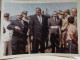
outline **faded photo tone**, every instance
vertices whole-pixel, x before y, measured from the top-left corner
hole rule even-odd
[[[2,46],[3,44],[3,49],[2,54],[5,56],[11,55],[28,54],[37,54],[46,53],[50,53],[55,54],[53,53],[58,53],[65,54],[63,53],[72,54],[78,54],[78,38],[77,21],[77,3],[75,2],[65,2],[57,3],[59,2],[51,3],[20,3],[16,2],[16,3],[9,2],[5,2],[3,6],[2,23],[2,27],[3,27],[2,31],[3,31],[1,38]]]

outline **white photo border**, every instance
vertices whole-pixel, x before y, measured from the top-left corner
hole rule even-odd
[[[40,2],[39,0],[2,0],[2,7],[1,7],[1,37],[2,37],[2,33],[3,33],[3,24],[2,23],[3,21],[2,21],[3,19],[2,18],[3,17],[3,14],[4,13],[3,10],[4,10],[4,2],[13,2],[13,3],[35,3],[36,2],[36,3],[55,3],[55,2],[77,2],[77,10],[78,10],[78,13],[77,13],[77,25],[78,26],[77,29],[78,29],[78,54],[66,54],[66,53],[41,53],[41,54],[23,54],[23,55],[11,55],[11,56],[3,56],[2,53],[0,57],[1,57],[0,59],[14,58],[14,57],[22,57],[22,56],[26,56],[29,57],[29,56],[54,56],[55,55],[55,56],[64,56],[65,55],[65,56],[80,56],[80,40],[79,39],[80,39],[80,27],[79,26],[80,26],[80,23],[79,22],[80,22],[80,7],[79,7],[80,3],[79,3],[80,1],[79,0],[41,0]],[[2,41],[2,38],[1,38],[1,41]],[[2,42],[1,42],[2,43]],[[1,47],[0,48],[1,48]],[[2,51],[2,50],[1,51]]]

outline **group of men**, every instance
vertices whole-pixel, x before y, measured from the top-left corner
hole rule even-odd
[[[23,12],[17,14],[17,16],[16,20],[10,20],[9,18],[9,14],[7,13],[4,14],[4,18],[5,18],[3,26],[3,33],[5,38],[2,40],[4,40],[4,44],[5,48],[4,46],[5,53],[3,54],[8,55],[22,54],[26,54],[30,52],[29,51],[31,52],[29,53],[36,53],[40,52],[41,53],[45,53],[45,49],[47,49],[51,48],[53,50],[50,52],[55,53],[61,53],[62,50],[62,52],[64,51],[59,48],[64,48],[65,51],[67,51],[67,53],[76,53],[78,49],[76,49],[78,45],[77,38],[77,9],[75,8],[74,7],[71,11],[72,11],[72,15],[70,15],[70,11],[71,10],[59,11],[60,12],[54,11],[51,17],[49,16],[47,16],[43,13],[45,12],[40,9],[42,8],[37,7],[36,10],[36,14],[35,14],[31,16],[27,16],[27,11],[23,11]],[[51,45],[49,47],[48,41],[50,40]],[[29,48],[29,43],[31,44]],[[45,48],[45,44],[46,42],[46,46]],[[67,48],[68,50],[68,51],[66,50]],[[29,49],[30,47],[30,50]]]

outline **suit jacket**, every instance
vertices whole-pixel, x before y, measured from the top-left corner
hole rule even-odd
[[[46,16],[42,15],[42,25],[40,23],[38,19],[37,15],[35,15],[31,18],[31,21],[30,21],[30,34],[33,35],[34,38],[34,40],[41,40],[46,37],[47,34],[48,35],[48,18]],[[41,38],[42,38],[42,39]]]
[[[74,16],[74,23],[73,23],[77,28],[77,16]]]
[[[62,27],[61,28],[62,32],[66,31],[66,30],[68,26],[68,20],[66,19],[62,19]]]
[[[17,41],[19,38],[20,40],[18,41],[20,41],[22,38],[24,42],[27,42],[27,39],[26,41],[27,37],[28,24],[27,22],[23,21],[24,23],[24,28],[22,30],[22,28],[19,21],[18,20],[14,20],[6,27],[10,30],[13,30],[12,40]],[[19,26],[20,28],[20,30],[16,30],[15,27],[15,26]],[[15,39],[15,37],[16,37],[16,38]],[[21,38],[21,39],[20,39],[20,38]]]
[[[51,26],[53,26],[57,25],[62,26],[62,21],[58,16],[56,22],[53,17],[51,18],[49,18],[48,21],[49,33],[50,35],[52,33],[59,34],[60,32],[59,28],[51,28]]]

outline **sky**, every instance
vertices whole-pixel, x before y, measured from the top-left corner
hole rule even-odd
[[[20,12],[27,10],[28,11],[28,15],[32,15],[36,13],[35,12],[36,7],[40,7],[42,10],[46,11],[46,7],[48,10],[48,12],[51,16],[53,12],[53,11],[64,10],[68,9],[77,8],[77,3],[75,2],[66,2],[62,3],[64,2],[60,3],[56,2],[57,3],[5,3],[4,6],[4,13],[10,13],[11,16],[13,16],[19,13]]]

